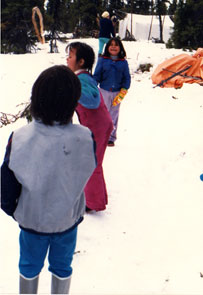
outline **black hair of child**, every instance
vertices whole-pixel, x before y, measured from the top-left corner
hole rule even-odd
[[[81,86],[80,82],[78,78],[67,66],[63,65],[57,65],[49,68],[43,71],[36,80],[32,87],[31,100],[30,110],[31,114],[36,120],[40,120],[46,125],[50,125],[52,126],[55,121],[61,125],[68,124],[71,120],[79,98],[81,94]]]
[[[81,42],[73,42],[69,44],[68,44],[65,50],[67,54],[69,50],[74,49],[76,50],[76,60],[77,62],[81,60],[82,58],[84,61],[84,63],[82,67],[83,69],[87,69],[88,71],[88,72],[92,73],[92,69],[95,59],[95,54],[92,48],[93,47],[91,47],[85,43]]]
[[[110,56],[109,50],[108,50],[112,42],[112,41],[116,42],[114,43],[120,47],[120,51],[118,55],[118,58],[122,59],[126,57],[126,52],[122,43],[120,39],[116,37],[114,37],[110,39],[107,43],[105,47],[105,48],[103,56],[107,57],[111,57]]]

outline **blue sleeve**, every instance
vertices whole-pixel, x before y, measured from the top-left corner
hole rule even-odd
[[[1,168],[1,209],[7,214],[11,216],[13,216],[13,214],[17,206],[17,204],[21,191],[21,185],[17,180],[12,170],[10,170],[9,165],[10,156],[12,143],[12,139],[13,133],[12,133],[9,139],[4,160],[2,165]]]
[[[124,73],[123,77],[122,86],[123,84],[122,88],[124,88],[129,89],[131,82],[131,78],[129,68],[127,61],[125,61]]]
[[[99,58],[97,63],[95,69],[93,76],[93,77],[97,83],[103,82],[102,81],[102,67],[103,61],[102,63],[103,58]]]

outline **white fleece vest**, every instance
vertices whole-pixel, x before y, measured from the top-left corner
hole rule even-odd
[[[58,125],[52,126],[47,126],[34,120],[33,122],[21,128],[14,132],[13,136],[9,167],[14,172],[17,179],[22,185],[22,190],[17,207],[14,214],[15,218],[22,227],[42,233],[55,233],[62,232],[70,228],[83,216],[85,208],[85,200],[83,191],[84,187],[96,166],[94,149],[92,137],[90,130],[84,126],[71,124],[63,126]]]

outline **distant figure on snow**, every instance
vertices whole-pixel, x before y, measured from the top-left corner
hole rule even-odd
[[[112,22],[110,19],[110,17],[109,12],[105,11],[104,11],[100,20],[99,27],[100,27],[99,38],[99,50],[98,55],[101,56],[103,52],[103,48],[106,43],[108,42],[111,37],[115,37],[115,30]]]

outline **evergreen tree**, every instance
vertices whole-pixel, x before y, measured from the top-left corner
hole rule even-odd
[[[71,7],[72,23],[73,28],[79,32],[80,36],[90,36],[92,32],[92,30],[98,29],[98,27],[96,21],[97,14],[99,13],[99,14],[103,12],[102,9],[102,1],[98,1],[82,0],[73,0],[72,3]]]
[[[69,31],[70,10],[71,4],[71,0],[50,0],[47,2],[46,9],[46,29],[52,32],[53,35],[58,33],[61,32],[65,33]]]
[[[173,17],[176,11],[177,7],[177,2],[179,1],[175,0],[171,0],[173,1],[171,2],[168,10],[168,14],[172,17],[173,20]]]
[[[131,13],[137,14],[141,14],[146,15],[151,14],[153,3],[153,1],[149,0],[128,0],[127,3],[126,8],[126,12]]]
[[[96,24],[97,8],[94,2],[92,1],[87,0],[83,0],[81,4],[80,11],[80,15],[81,27],[82,27],[84,32],[88,32],[96,28]]]
[[[159,18],[160,35],[160,39],[159,42],[164,43],[163,38],[163,28],[162,15],[166,15],[167,10],[166,6],[166,2],[167,2],[169,1],[161,0],[156,0],[155,7],[155,11]]]
[[[102,0],[101,7],[102,7],[102,11],[107,10],[109,7],[109,1],[107,0]]]
[[[46,27],[49,32],[50,32],[49,36],[50,40],[50,53],[58,52],[57,41],[58,37],[59,39],[59,34],[62,29],[61,15],[62,7],[64,3],[64,1],[53,0],[49,0],[47,4],[46,11]]]
[[[71,21],[70,23],[71,18],[70,11],[72,0],[62,0],[60,4],[60,13],[59,11],[60,19],[60,31],[64,33],[71,32]]]
[[[120,10],[124,8],[124,1],[120,0],[110,0],[108,6],[108,11],[109,11],[111,15],[115,13],[116,10]]]
[[[176,12],[174,18],[174,30],[172,35],[169,41],[172,47],[179,48],[189,48],[196,49],[199,47],[203,47],[203,0],[185,0],[187,1],[180,0],[178,4]]]
[[[134,5],[134,9],[135,13],[146,15],[147,15],[151,13],[151,1],[142,0],[139,0],[135,1]]]
[[[33,26],[32,21],[32,7],[38,6],[43,15],[43,10],[44,0],[2,0],[1,27],[1,32],[2,36],[1,47],[1,52],[4,53],[12,52],[17,54],[22,53],[30,52],[33,45],[34,46],[37,39],[35,35]]]

